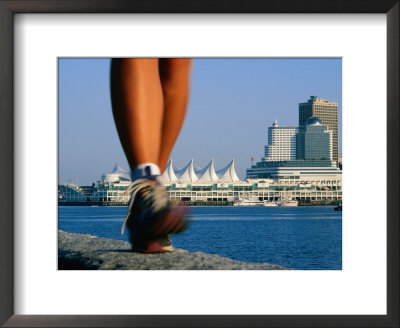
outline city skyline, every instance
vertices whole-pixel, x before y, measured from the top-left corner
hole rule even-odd
[[[210,159],[214,159],[216,169],[223,167],[234,158],[236,171],[240,179],[244,180],[246,168],[251,167],[251,157],[258,161],[264,156],[264,148],[267,143],[268,128],[277,118],[280,126],[298,126],[298,105],[313,95],[339,104],[339,151],[341,147],[341,59],[194,59],[191,82],[191,93],[186,121],[170,158],[183,168],[193,157],[200,167],[206,166]],[[87,185],[100,180],[102,174],[111,172],[116,161],[120,167],[128,169],[128,165],[118,139],[112,116],[109,95],[108,79],[110,59],[59,59],[59,183],[75,183]]]

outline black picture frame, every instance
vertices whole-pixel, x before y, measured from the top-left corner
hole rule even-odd
[[[193,1],[183,0],[91,0],[87,1],[61,0],[0,0],[0,180],[2,184],[0,191],[0,324],[6,327],[160,327],[168,326],[181,327],[313,327],[399,327],[399,171],[399,55],[399,0],[202,0]],[[205,316],[200,315],[190,316],[186,315],[134,316],[124,315],[120,316],[56,315],[14,315],[14,304],[13,291],[14,287],[13,254],[13,206],[18,206],[17,199],[14,195],[13,178],[14,174],[13,147],[13,19],[15,13],[385,13],[387,17],[387,315],[299,315],[285,316],[279,315],[225,316],[221,315]]]

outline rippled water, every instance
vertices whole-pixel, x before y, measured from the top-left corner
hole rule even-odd
[[[219,255],[246,262],[267,262],[297,269],[314,269],[342,270],[342,213],[333,211],[333,207],[193,207],[191,216],[193,221],[192,225],[186,232],[172,237],[173,246],[191,251],[201,251]],[[70,232],[83,233],[114,239],[127,240],[127,235],[121,235],[120,230],[128,207],[68,207],[59,206],[59,229]]]

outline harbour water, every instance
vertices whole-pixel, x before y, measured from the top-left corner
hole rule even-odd
[[[304,270],[342,270],[342,212],[335,212],[332,207],[191,207],[192,226],[184,233],[172,236],[173,247],[195,252],[200,251],[246,262],[265,262],[282,265],[290,268]],[[83,233],[111,239],[127,240],[127,234],[121,236],[120,231],[128,207],[107,207],[59,206],[58,228],[68,232]]]

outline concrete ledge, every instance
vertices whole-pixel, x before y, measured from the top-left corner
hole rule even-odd
[[[264,263],[248,263],[233,260],[216,255],[207,254],[202,252],[190,252],[181,249],[177,249],[173,252],[169,253],[145,255],[131,252],[129,243],[123,241],[101,238],[89,235],[83,234],[70,233],[59,230],[58,243],[58,268],[61,270],[283,270],[287,268],[281,266]]]

